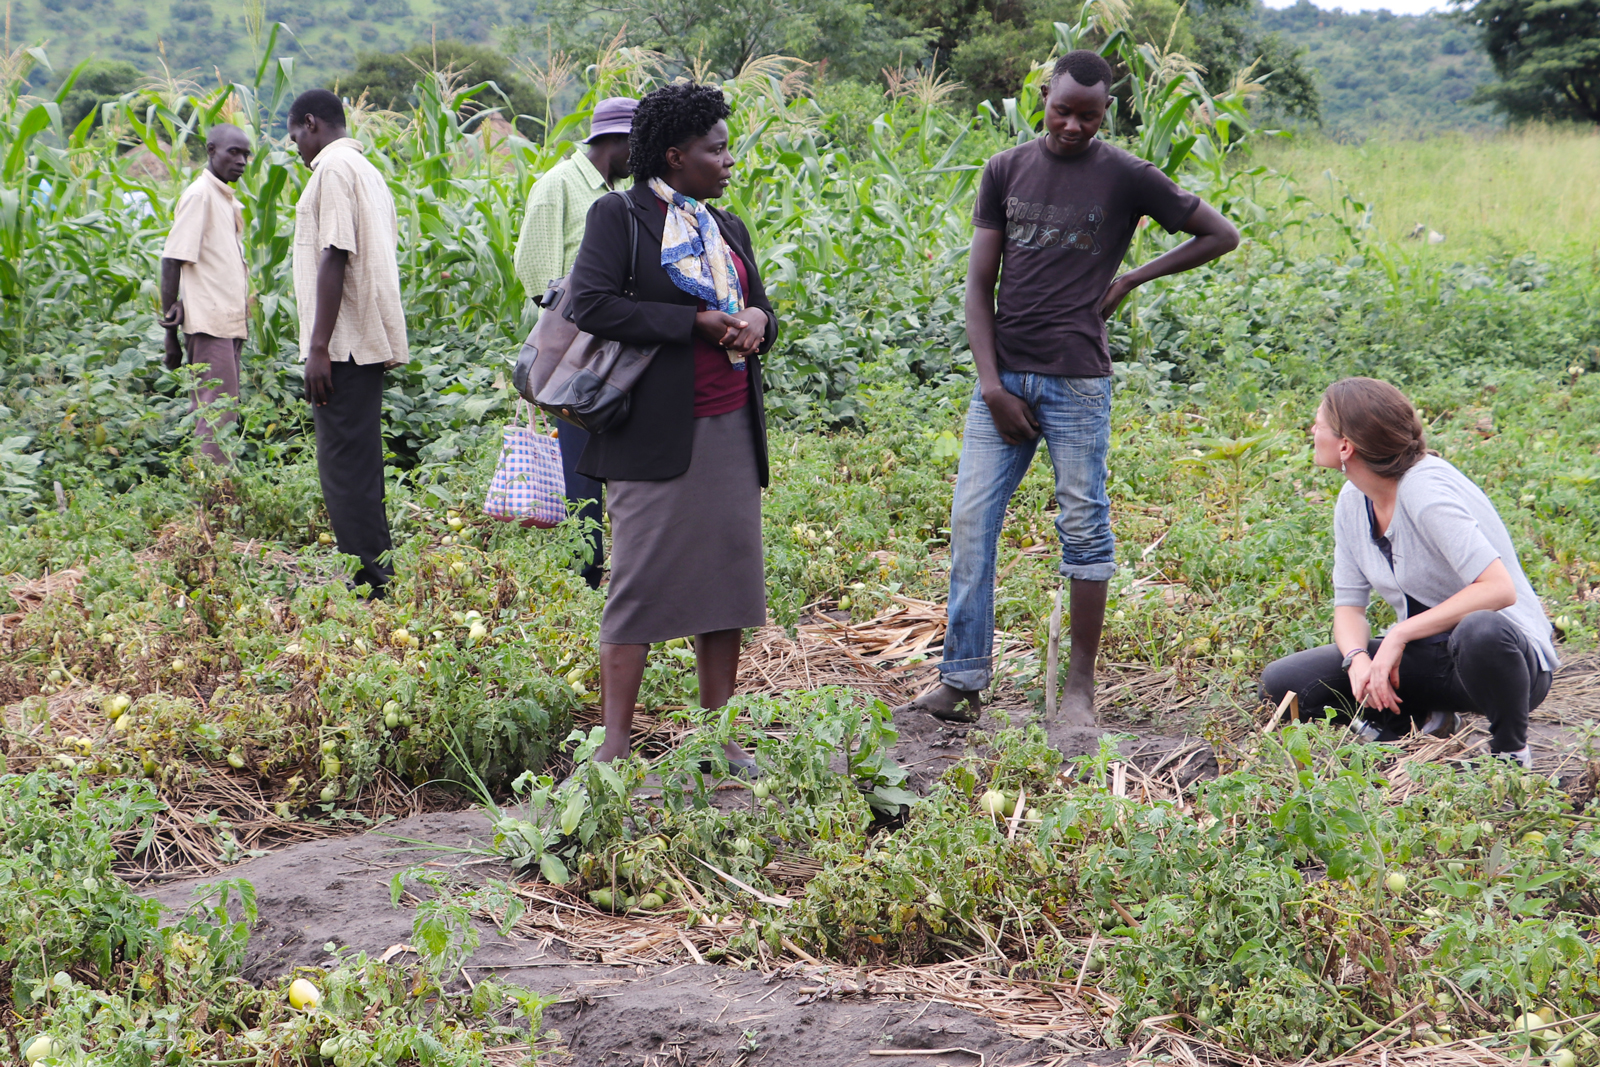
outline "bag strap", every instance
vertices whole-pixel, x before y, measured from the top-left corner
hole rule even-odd
[[[635,287],[635,280],[639,224],[637,216],[633,211],[631,203],[626,192],[622,190],[614,190],[613,194],[623,197],[628,206],[628,214],[632,224],[630,231],[630,249],[627,278],[623,292],[630,296],[636,296]]]
[[[542,409],[519,396],[517,402],[517,411],[521,413],[527,428],[537,433],[545,434],[544,421],[545,416]]]

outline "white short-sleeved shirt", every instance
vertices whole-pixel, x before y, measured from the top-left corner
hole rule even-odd
[[[1431,609],[1473,582],[1498,558],[1512,577],[1518,601],[1499,612],[1527,635],[1548,670],[1558,665],[1551,624],[1520,565],[1509,534],[1492,503],[1477,485],[1444,459],[1428,455],[1399,478],[1394,514],[1387,534],[1392,550],[1393,568],[1373,539],[1364,493],[1347,481],[1335,503],[1335,606],[1367,607],[1374,589],[1402,619],[1408,617],[1407,594]]]
[[[231,188],[207,168],[181,193],[161,257],[182,262],[180,293],[184,311],[183,331],[225,338],[247,337],[249,282],[242,240],[243,212]]]
[[[313,172],[297,203],[293,255],[293,272],[299,321],[300,359],[308,357],[316,311],[317,273],[323,249],[334,247],[348,252],[341,305],[329,347],[331,361],[397,366],[410,360],[397,261],[398,221],[393,198],[380,172],[363,156],[364,146],[354,138],[342,138],[324,147],[312,163]]]

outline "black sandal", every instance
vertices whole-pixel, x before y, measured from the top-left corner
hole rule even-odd
[[[729,758],[725,757],[731,776],[753,782],[762,776],[754,757],[738,758]],[[713,774],[716,770],[716,764],[714,760],[706,759],[699,762],[699,770],[704,774]]]
[[[892,710],[895,712],[923,712],[943,722],[968,725],[977,723],[982,715],[980,691],[955,690],[964,695],[948,710],[937,709],[924,704],[920,696]]]

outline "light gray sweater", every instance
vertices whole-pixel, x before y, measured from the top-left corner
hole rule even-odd
[[[1394,559],[1393,570],[1372,538],[1364,494],[1352,483],[1345,483],[1335,507],[1335,559],[1333,577],[1336,606],[1367,608],[1374,590],[1395,609],[1397,618],[1407,618],[1407,594],[1429,607],[1438,605],[1476,580],[1495,559],[1500,559],[1512,577],[1517,594],[1517,603],[1500,611],[1530,639],[1546,670],[1558,666],[1552,627],[1517,558],[1510,536],[1491,501],[1474,483],[1444,459],[1428,455],[1399,479],[1395,511],[1387,532]]]

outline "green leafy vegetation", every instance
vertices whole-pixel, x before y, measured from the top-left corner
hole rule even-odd
[[[461,936],[437,936],[443,904],[417,910],[419,965],[391,966],[352,952],[337,952],[333,969],[307,968],[295,977],[257,988],[236,976],[256,913],[254,891],[245,880],[219,882],[181,916],[163,916],[160,906],[134,893],[111,871],[118,837],[140,834],[134,853],[148,845],[153,815],[163,807],[149,786],[135,780],[93,785],[81,775],[38,771],[25,775],[0,775],[0,974],[12,1055],[31,1063],[141,1065],[156,1062],[257,1062],[276,1058],[344,1064],[423,1062],[471,1067],[493,1063],[486,1051],[497,1045],[522,1043],[538,1030],[544,1000],[488,980],[459,995],[443,991],[459,964]],[[295,996],[309,984],[313,1000]]]
[[[924,961],[986,951],[1014,961],[1027,975],[1070,986],[1082,977],[1121,1001],[1113,1024],[1126,1032],[1145,1019],[1170,1016],[1231,1046],[1285,1058],[1327,1058],[1383,1031],[1409,1004],[1421,1009],[1410,1023],[1412,1037],[1439,1044],[1464,1031],[1489,1039],[1541,1002],[1566,1019],[1594,1011],[1592,864],[1600,846],[1591,818],[1573,818],[1568,798],[1543,779],[1516,771],[1425,768],[1411,797],[1397,805],[1378,769],[1385,757],[1379,749],[1342,745],[1342,730],[1296,725],[1240,756],[1240,767],[1196,789],[1191,807],[1117,797],[1109,780],[1110,743],[1065,777],[1037,731],[997,736],[993,759],[952,768],[898,832],[860,842],[818,843],[825,869],[811,882],[793,920],[807,944],[838,957]],[[1020,819],[983,811],[973,797],[988,788],[1030,806]],[[1585,1051],[1596,1042],[1578,1030]]]
[[[526,137],[535,137],[547,116],[547,100],[521,75],[516,72],[507,58],[490,47],[447,40],[424,43],[398,53],[365,52],[359,55],[351,74],[335,78],[331,86],[345,98],[364,101],[376,109],[399,112],[410,111],[415,104],[414,93],[420,73],[446,72],[455,80],[467,84],[494,83],[464,108],[458,117],[465,121],[481,108],[498,108],[500,116]]]
[[[1550,130],[1484,142],[1452,189],[1420,194],[1451,149],[1279,145],[1256,128],[1242,91],[1219,93],[1125,33],[1113,45],[1130,79],[1125,144],[1236,219],[1245,244],[1219,264],[1144,288],[1111,323],[1116,382],[1111,490],[1121,569],[1111,588],[1107,659],[1170,673],[1188,708],[1125,708],[1214,738],[1222,774],[1169,795],[1130,789],[1112,744],[1065,767],[1037,728],[1020,722],[971,743],[919,799],[883,703],[812,684],[709,712],[696,707],[692,650],[674,641],[650,650],[642,703],[689,738],[613,765],[593,763],[599,596],[575,575],[581,530],[532,531],[490,521],[477,511],[510,409],[507,364],[528,323],[509,257],[529,183],[572,148],[594,99],[666,77],[645,55],[610,51],[590,70],[575,108],[525,145],[461,122],[486,89],[442,74],[421,78],[410,114],[356,113],[353,129],[390,181],[402,222],[401,273],[414,359],[390,377],[385,410],[397,576],[387,601],[363,605],[343,585],[348,563],[329,548],[298,375],[286,253],[304,168],[270,134],[293,68],[267,61],[244,86],[206,92],[169,84],[120,97],[103,127],[65,126],[61,99],[30,97],[14,55],[0,113],[0,573],[12,575],[0,674],[0,974],[40,1063],[217,1060],[474,1064],[538,1031],[540,999],[487,981],[458,994],[447,979],[474,948],[473,915],[513,923],[514,888],[454,886],[420,871],[396,879],[395,900],[415,904],[415,968],[347,954],[302,975],[319,993],[315,1011],[290,1006],[287,979],[256,989],[237,974],[253,899],[237,882],[168,923],[115,876],[176,846],[156,814],[184,812],[219,863],[245,858],[256,843],[212,797],[220,784],[249,785],[283,828],[358,829],[390,814],[397,791],[424,786],[485,804],[500,856],[579,902],[719,930],[714,959],[737,964],[795,951],[858,966],[981,957],[1015,979],[1099,990],[1113,1039],[1162,1025],[1265,1058],[1328,1057],[1366,1042],[1475,1040],[1506,1054],[1596,1053],[1579,1018],[1595,1011],[1595,812],[1544,778],[1492,766],[1430,767],[1313,723],[1260,733],[1252,680],[1268,659],[1326,639],[1334,475],[1311,467],[1304,437],[1320,388],[1347,372],[1394,379],[1418,401],[1434,447],[1487,490],[1571,652],[1592,648],[1600,625],[1600,372],[1594,225],[1536,191],[1588,142]],[[809,95],[786,62],[765,58],[728,81],[739,170],[726,204],[749,220],[785,332],[769,366],[773,483],[764,500],[770,613],[783,626],[822,606],[868,618],[901,597],[944,598],[950,497],[971,380],[959,308],[971,203],[981,161],[1038,129],[1041,67],[1026,69],[1012,103],[965,109],[930,77],[904,79],[886,100],[829,81]],[[162,370],[152,287],[162,232],[210,124],[249,126],[260,150],[240,186],[256,293],[244,396],[227,471],[193,463],[185,373]],[[1036,706],[1055,584],[1052,482],[1042,462],[1022,482],[1002,537],[997,622],[1028,647],[1004,682]],[[712,788],[726,740],[754,749],[768,776],[730,806]],[[1527,214],[1472,213],[1470,192],[1521,171]],[[1098,35],[1095,9],[1050,31],[1059,50]],[[1407,242],[1403,211],[1424,211],[1447,243]],[[1145,228],[1131,255],[1147,259],[1176,240]]]

